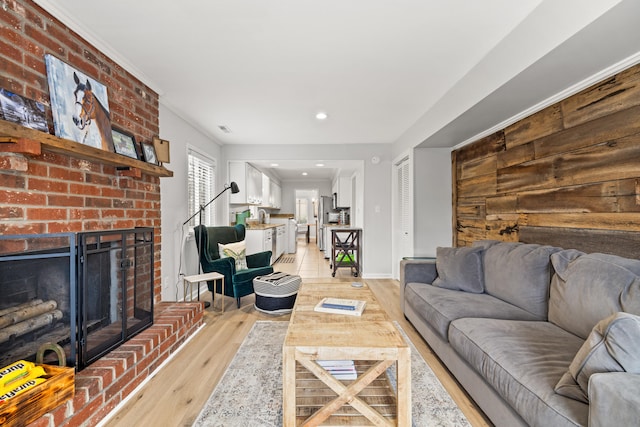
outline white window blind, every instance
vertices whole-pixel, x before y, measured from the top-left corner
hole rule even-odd
[[[188,186],[189,208],[189,216],[193,215],[199,211],[200,207],[208,203],[214,196],[216,169],[215,160],[207,157],[191,149],[188,152]],[[215,209],[212,203],[204,211],[202,215],[202,224],[207,225],[215,225]],[[199,215],[196,215],[188,225],[195,226],[199,224]]]
[[[409,182],[409,159],[404,159],[397,167],[397,181],[398,189],[397,187],[399,207],[400,230],[403,236],[408,234],[410,230],[410,205]]]

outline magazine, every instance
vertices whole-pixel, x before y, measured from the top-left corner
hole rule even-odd
[[[357,372],[355,366],[354,360],[317,360],[315,361],[335,378],[341,380],[353,380],[357,379]]]

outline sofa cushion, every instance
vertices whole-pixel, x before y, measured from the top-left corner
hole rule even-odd
[[[405,303],[413,308],[415,312],[420,314],[425,320],[444,340],[448,340],[449,326],[452,321],[464,317],[511,319],[530,320],[536,320],[536,316],[526,311],[487,294],[478,294],[455,291],[421,283],[409,283],[405,289]]]
[[[464,318],[453,321],[450,326],[449,339],[452,346],[502,397],[531,426],[586,426],[588,422],[588,405],[560,395],[554,391],[554,387],[584,341],[549,322]]]
[[[436,267],[438,275],[433,282],[433,286],[454,290],[459,290],[467,292],[480,293],[484,292],[483,255],[484,249],[480,247],[437,247],[436,252]]]
[[[484,249],[488,249],[489,247],[505,242],[498,240],[492,240],[487,239],[483,240],[479,240],[475,241],[472,243],[472,247],[480,247]]]
[[[547,320],[549,289],[551,277],[551,268],[550,255],[562,249],[553,247],[533,244],[511,243],[501,243],[491,245],[485,250],[484,257],[485,291],[489,294],[515,305],[535,315],[541,320]]]
[[[556,272],[551,283],[549,306],[549,320],[564,329],[586,339],[595,325],[601,320],[617,312],[627,312],[640,316],[640,261],[617,256],[597,253],[576,255],[575,251],[568,253],[563,251],[552,255],[551,259]]]
[[[638,351],[640,344],[640,317],[626,313],[618,312],[602,320],[595,326],[585,342],[574,358],[569,367],[569,371],[565,373],[555,388],[556,392],[565,396],[588,403],[588,386],[591,375],[596,373],[613,372],[619,372],[640,373],[640,355]]]

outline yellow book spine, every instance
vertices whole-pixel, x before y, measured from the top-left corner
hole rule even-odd
[[[4,387],[0,387],[0,395],[4,395],[12,390],[18,385],[30,380],[38,378],[46,375],[44,368],[40,366],[36,366],[31,369],[20,376],[12,380],[5,383]]]
[[[32,388],[46,381],[46,379],[42,378],[33,378],[35,379],[30,379],[19,383],[14,386],[13,389],[6,393],[0,394],[0,403],[1,403],[27,391]]]
[[[13,363],[0,369],[0,389],[8,385],[13,381],[18,378],[25,376],[28,371],[35,367],[34,363],[22,360]]]

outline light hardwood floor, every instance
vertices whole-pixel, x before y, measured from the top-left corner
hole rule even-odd
[[[218,294],[214,306],[206,309],[204,327],[184,346],[180,352],[119,410],[108,419],[104,426],[117,427],[142,426],[191,426],[254,323],[259,320],[289,321],[289,315],[273,316],[258,312],[253,308],[254,296],[244,297],[239,310],[232,298],[226,298],[224,315],[219,312],[220,303]],[[365,281],[371,288],[380,302],[387,301],[386,309],[391,319],[398,321],[413,343],[474,427],[491,425],[442,364],[403,315],[399,306],[399,286],[397,281],[389,279],[364,279],[351,277],[349,269],[344,268],[338,269],[335,279],[331,277],[331,269],[313,241],[308,245],[300,239],[294,262],[284,263],[278,262],[273,266],[276,270],[300,275],[304,280],[328,283],[339,281]],[[208,291],[201,299],[211,301],[211,295]]]

